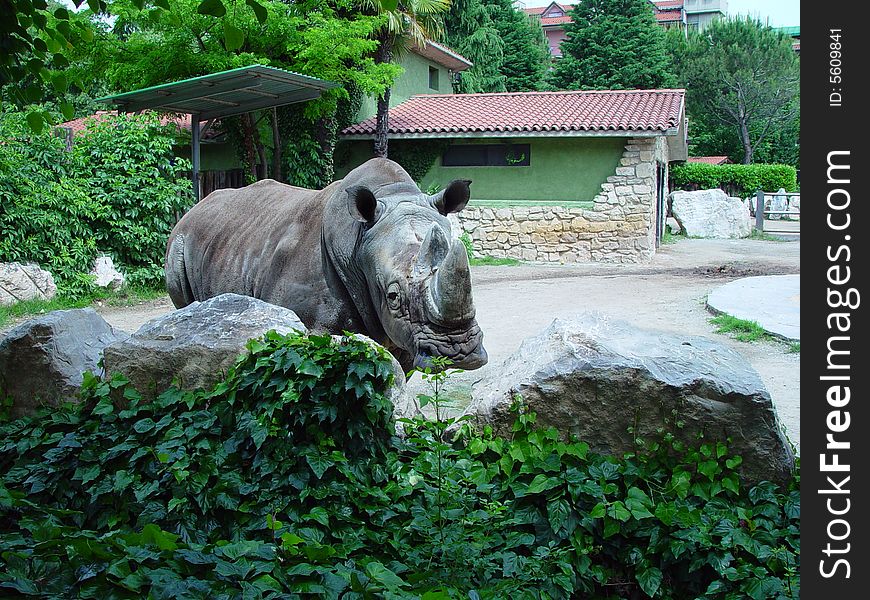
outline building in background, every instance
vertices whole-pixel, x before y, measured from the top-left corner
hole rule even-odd
[[[677,28],[684,31],[691,29],[703,30],[715,19],[726,16],[727,0],[651,0],[652,9],[658,24],[664,28]],[[565,25],[571,22],[570,12],[577,3],[564,3],[552,2],[548,5],[543,7],[522,8],[524,12],[531,17],[539,19],[547,39],[551,55],[556,58],[561,57],[560,43],[566,38]]]

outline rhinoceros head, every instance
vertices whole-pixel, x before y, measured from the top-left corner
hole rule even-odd
[[[368,327],[375,338],[379,327],[383,332],[384,342],[403,355],[398,357],[405,367],[426,367],[433,356],[448,357],[455,368],[474,369],[487,363],[487,355],[482,344],[482,333],[476,321],[471,291],[471,279],[466,249],[460,241],[452,239],[448,213],[462,211],[470,196],[469,180],[456,180],[434,196],[423,193],[398,164],[382,159],[376,159],[359,168],[369,165],[391,175],[381,182],[379,177],[354,178],[353,173],[344,180],[349,184],[344,189],[346,209],[354,222],[356,240],[348,263],[349,277],[344,278],[347,284],[366,288],[362,290],[349,290]]]

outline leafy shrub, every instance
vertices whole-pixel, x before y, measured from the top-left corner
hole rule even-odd
[[[786,165],[776,165],[758,164],[748,165],[736,164],[712,165],[701,163],[685,163],[671,167],[670,176],[674,189],[681,190],[692,190],[721,188],[731,195],[744,198],[754,194],[759,189],[770,192],[784,188],[786,192],[794,192],[797,188],[796,168]]]
[[[151,116],[121,116],[94,123],[78,135],[71,151],[67,150],[63,140],[49,132],[37,134],[27,127],[23,114],[0,113],[0,220],[0,261],[35,262],[53,273],[63,296],[77,297],[87,294],[93,286],[88,274],[95,258],[101,252],[110,254],[126,273],[131,284],[159,285],[162,278],[162,263],[166,240],[177,213],[190,205],[191,192],[184,171],[190,168],[186,160],[173,161],[171,151],[174,134]]]
[[[84,190],[104,207],[94,228],[99,249],[110,254],[125,268],[128,282],[134,285],[160,285],[163,278],[163,260],[167,239],[178,217],[192,202],[191,185],[186,173],[191,169],[189,161],[175,159],[172,146],[175,140],[175,125],[163,125],[153,116],[122,115],[111,119],[90,122],[84,132],[77,137],[72,149],[78,177]]]
[[[0,426],[0,587],[29,594],[88,597],[331,598],[765,598],[798,596],[799,496],[797,489],[782,490],[767,482],[744,490],[735,470],[741,462],[718,443],[686,448],[667,436],[621,461],[591,453],[584,442],[563,442],[554,430],[536,429],[534,416],[520,410],[511,440],[473,431],[466,423],[414,421],[405,422],[406,439],[393,437],[392,407],[383,394],[392,377],[387,355],[356,339],[273,334],[249,344],[250,355],[239,360],[224,381],[208,392],[165,391],[153,404],[144,404],[122,378],[85,380],[82,405]],[[447,428],[461,427],[453,443],[444,442]]]

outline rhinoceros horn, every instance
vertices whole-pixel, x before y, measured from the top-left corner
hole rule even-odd
[[[414,268],[414,275],[417,277],[423,277],[427,276],[435,270],[444,260],[447,256],[450,249],[450,242],[445,232],[437,223],[433,223],[422,243],[419,252]]]
[[[470,289],[470,274],[468,258],[464,245],[454,241],[446,257],[437,269],[429,285],[429,289],[435,314],[431,315],[433,319],[444,324],[464,322],[469,320],[476,316]]]

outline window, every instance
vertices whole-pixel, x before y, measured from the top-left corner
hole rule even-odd
[[[429,66],[429,88],[435,90],[439,90],[439,71],[437,68]]]
[[[530,144],[472,144],[468,145],[451,145],[444,153],[442,160],[442,166],[446,167],[469,166],[530,166]]]

